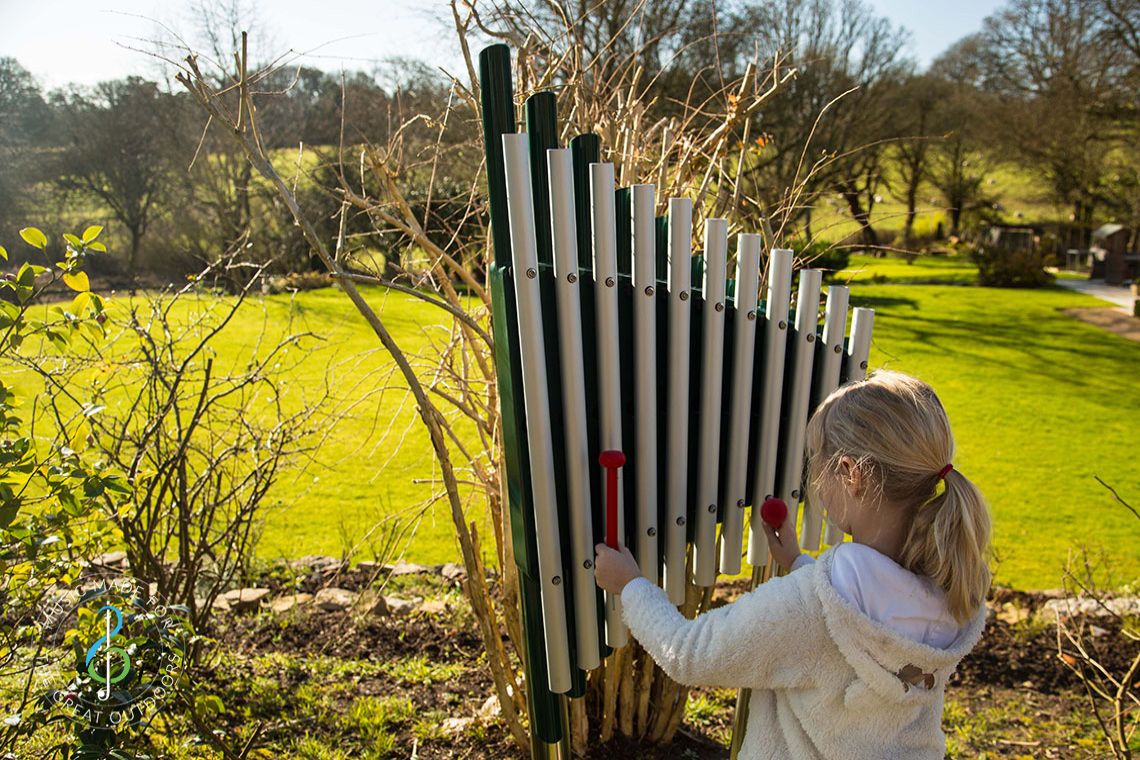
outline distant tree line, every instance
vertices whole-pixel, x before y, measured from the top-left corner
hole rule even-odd
[[[970,224],[1003,218],[986,189],[996,169],[1012,163],[1037,175],[1057,208],[1065,245],[1087,245],[1090,228],[1109,218],[1140,229],[1140,0],[1010,0],[975,34],[956,42],[924,72],[906,54],[907,34],[860,0],[661,0],[630,24],[637,0],[487,0],[478,5],[483,32],[536,55],[551,54],[560,41],[533,39],[534,20],[571,20],[576,43],[597,82],[605,82],[617,47],[636,54],[644,90],[654,98],[652,119],[668,119],[688,95],[718,92],[722,80],[740,75],[752,59],[798,72],[768,105],[749,133],[731,136],[745,148],[733,169],[746,177],[750,192],[741,193],[739,214],[767,215],[782,207],[781,234],[804,239],[834,237],[819,221],[819,210],[828,204],[859,225],[851,244],[872,249],[891,244],[916,246],[916,216],[932,206],[947,210],[946,235],[959,235]],[[51,208],[69,228],[86,221],[105,221],[120,237],[119,275],[172,277],[242,248],[253,261],[273,259],[280,270],[303,271],[312,266],[309,248],[247,164],[178,89],[136,77],[45,93],[18,61],[0,58],[0,225],[8,229],[42,218]],[[398,144],[413,154],[445,151],[444,170],[401,178],[429,230],[434,216],[461,212],[472,189],[482,192],[479,125],[446,115],[451,83],[425,64],[403,63],[380,77],[362,72],[332,73],[304,66],[271,66],[257,82],[257,120],[284,174],[298,177],[298,192],[327,207],[329,240],[339,233],[333,220],[341,200],[330,191],[355,162],[343,158],[365,144],[385,145],[410,113],[425,117],[403,128]],[[398,235],[384,235],[361,213],[347,223],[353,246],[379,251],[392,268],[414,252]],[[226,60],[237,19],[216,19],[208,34],[217,60]],[[886,196],[906,206],[901,220],[877,223],[872,214]],[[803,182],[804,193],[788,199],[786,190]]]

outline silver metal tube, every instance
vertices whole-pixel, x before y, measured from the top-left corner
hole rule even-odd
[[[614,166],[608,162],[591,164],[591,200],[594,272],[596,301],[596,334],[599,396],[599,422],[600,450],[622,450],[620,366],[616,217],[614,190]],[[606,614],[606,643],[618,649],[628,642],[628,634],[621,616],[620,595],[607,593]],[[618,471],[618,539],[624,543],[625,530],[622,481],[623,473]]]
[[[852,317],[851,338],[849,342],[849,358],[846,375],[840,379],[844,383],[865,378],[873,327],[874,311],[866,308],[854,308]],[[844,532],[828,518],[826,524],[826,542],[831,546],[843,541]],[[840,354],[842,351],[842,335],[838,337]],[[829,339],[828,345],[832,346]]]
[[[657,413],[656,316],[656,243],[655,186],[651,184],[632,185],[632,261],[634,340],[634,358],[635,446],[634,475],[636,479],[636,555],[642,574],[656,585],[659,581],[659,562],[657,532],[658,493],[657,482]]]
[[[664,587],[671,602],[677,606],[685,602],[687,526],[687,487],[689,431],[688,418],[690,383],[690,309],[692,257],[692,201],[686,198],[672,198],[669,203],[668,278],[668,353],[667,456],[666,505]]]
[[[559,337],[559,345],[564,429],[563,442],[567,481],[568,510],[571,529],[572,573],[577,664],[582,670],[591,670],[599,666],[601,661],[597,626],[596,585],[593,566],[594,550],[590,485],[590,469],[586,413],[583,341],[580,307],[579,278],[572,153],[568,148],[547,150]]]
[[[874,320],[874,310],[869,308],[857,307],[852,310],[851,335],[848,350],[847,371],[843,382],[866,379]]]
[[[528,141],[526,134],[503,134],[513,265],[512,276],[518,308],[520,352],[533,499],[543,620],[550,691],[564,694],[571,688],[571,675],[558,523],[544,338],[542,327],[535,228]]]
[[[702,334],[701,399],[699,434],[696,522],[693,546],[694,583],[705,587],[713,585],[716,579],[716,521],[718,509],[718,498],[721,403],[723,376],[723,355],[726,259],[727,253],[727,219],[707,219],[705,225],[704,275],[703,284],[704,313]]]
[[[840,372],[850,290],[846,286],[833,285],[828,288],[822,350],[818,351],[818,366],[814,370],[815,382],[812,389],[812,408],[816,407],[838,387]],[[805,488],[804,501],[804,513],[801,545],[807,550],[818,550],[820,546],[820,531],[823,520],[822,505],[808,498]],[[842,531],[836,536],[837,527],[828,519],[827,542],[833,544],[842,540]]]
[[[780,443],[783,455],[783,468],[779,495],[794,514],[799,508],[804,452],[804,444],[810,393],[818,317],[818,307],[822,276],[821,270],[804,269],[799,272],[799,289],[797,301],[796,328],[791,379],[792,385],[787,396],[788,407],[785,411],[786,433]]]
[[[763,237],[757,234],[740,234],[738,238],[737,263],[734,300],[735,308],[733,350],[733,368],[730,391],[730,421],[726,481],[723,488],[725,511],[721,533],[720,573],[732,575],[740,573],[747,480],[750,411],[753,392],[752,386],[758,301],[759,263]]]
[[[748,560],[753,567],[767,563],[769,553],[766,533],[763,529],[759,506],[766,499],[774,496],[783,379],[793,261],[793,251],[786,249],[773,249],[770,253],[767,278],[768,285],[765,312],[765,355],[760,389],[761,397],[760,435],[753,467],[753,508],[751,512]]]

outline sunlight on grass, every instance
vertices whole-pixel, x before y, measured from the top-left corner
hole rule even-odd
[[[429,685],[433,683],[450,681],[462,675],[466,668],[463,663],[443,663],[435,662],[424,655],[396,659],[382,666],[382,670],[397,681],[406,684],[414,684]]]
[[[948,409],[959,449],[954,464],[981,487],[994,508],[997,581],[1020,588],[1056,588],[1070,548],[1084,546],[1106,558],[1101,567],[1115,586],[1140,576],[1140,556],[1134,550],[1132,519],[1092,477],[1096,473],[1126,496],[1140,493],[1140,477],[1134,465],[1136,432],[1126,412],[1139,403],[1140,345],[1063,315],[1061,308],[1104,305],[1095,298],[1054,287],[1031,290],[1002,290],[959,284],[973,281],[974,268],[962,256],[920,256],[911,265],[899,257],[856,256],[838,281],[851,280],[852,303],[877,310],[871,364],[913,373],[934,385]],[[269,496],[259,554],[264,558],[340,553],[388,515],[408,515],[431,495],[430,482],[437,474],[428,439],[388,356],[339,289],[327,289],[251,299],[216,346],[215,366],[240,366],[256,348],[256,336],[265,328],[268,339],[288,333],[313,332],[304,349],[288,354],[283,376],[288,400],[311,396],[327,381],[338,406],[346,411],[312,461],[299,461],[282,473]],[[428,357],[449,327],[438,311],[406,295],[371,289],[364,291],[398,339],[411,352]],[[440,501],[426,510],[412,538],[406,559],[427,564],[457,561],[459,554],[447,505]],[[477,521],[481,535],[492,535],[484,504],[468,492],[468,519]],[[185,320],[197,319],[209,303],[185,303]],[[492,543],[484,540],[484,560],[494,565]],[[15,376],[26,394],[35,393],[35,384]],[[365,541],[355,558],[371,558]]]
[[[1125,412],[1140,403],[1140,345],[1063,315],[1063,308],[1104,305],[1097,299],[1054,287],[1030,290],[930,285],[856,284],[851,303],[876,309],[875,334],[870,364],[915,374],[935,386],[947,409],[957,441],[956,467],[977,483],[991,502],[994,518],[997,581],[1021,588],[1058,587],[1070,547],[1103,548],[1107,561],[1102,569],[1115,586],[1140,575],[1140,554],[1134,551],[1134,517],[1113,503],[1111,496],[1092,478],[1095,473],[1126,495],[1140,493],[1140,476],[1133,462],[1136,438],[1134,423]],[[889,268],[907,265],[887,258]]]

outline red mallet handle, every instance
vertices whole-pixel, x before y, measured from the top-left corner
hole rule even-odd
[[[602,451],[599,457],[599,463],[607,470],[606,495],[607,514],[606,529],[606,543],[610,548],[618,549],[618,469],[626,463],[626,457],[621,451],[613,450]]]
[[[784,500],[777,498],[769,498],[762,503],[761,508],[761,516],[762,520],[774,529],[778,529],[782,525],[786,519],[788,514],[788,509]]]

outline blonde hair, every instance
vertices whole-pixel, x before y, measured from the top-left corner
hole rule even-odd
[[[807,433],[808,481],[816,488],[825,477],[838,477],[840,458],[850,456],[867,480],[874,502],[900,511],[899,518],[909,523],[899,562],[910,571],[929,577],[946,592],[949,611],[960,623],[970,619],[984,601],[991,579],[988,563],[991,524],[988,506],[980,490],[956,468],[946,473],[943,490],[938,493],[941,470],[953,460],[954,442],[946,412],[932,387],[919,379],[897,372],[878,370],[864,380],[844,384],[820,404],[809,422]]]

